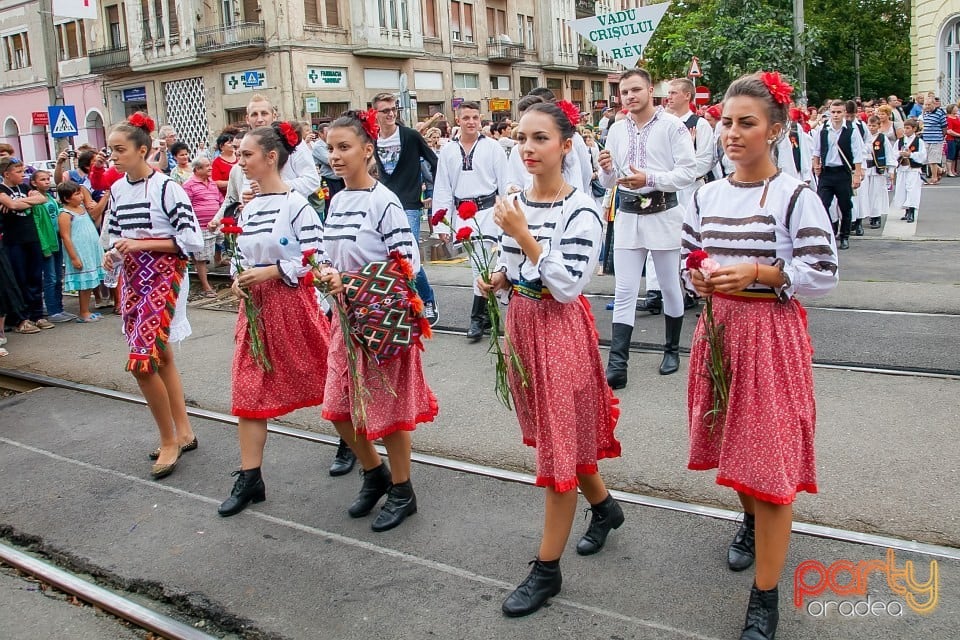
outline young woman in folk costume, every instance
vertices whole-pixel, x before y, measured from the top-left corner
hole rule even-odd
[[[529,381],[525,386],[517,370],[511,370],[510,382],[524,443],[537,449],[537,485],[546,488],[545,520],[540,546],[530,574],[505,600],[501,609],[508,617],[532,614],[561,589],[562,579],[559,563],[575,517],[578,485],[591,505],[592,517],[588,530],[576,545],[579,555],[592,555],[602,548],[610,531],[624,523],[624,513],[608,492],[597,468],[597,459],[620,456],[621,448],[613,433],[619,414],[616,399],[608,386],[598,348],[595,324],[587,302],[581,294],[597,264],[604,228],[594,199],[566,183],[561,166],[572,159],[574,124],[560,105],[544,103],[532,105],[520,119],[517,152],[534,180],[528,189],[495,205],[495,222],[502,230],[500,260],[488,286],[481,278],[476,281],[488,296],[497,291],[512,292],[505,327]]]
[[[116,166],[126,176],[112,185],[108,207],[107,230],[111,249],[103,260],[108,271],[116,260],[122,260],[124,277],[122,295],[123,329],[129,345],[128,370],[134,375],[152,413],[160,434],[160,447],[149,456],[156,459],[150,474],[157,480],[173,472],[182,452],[197,449],[197,442],[186,411],[182,384],[169,343],[182,340],[192,333],[185,313],[189,287],[186,273],[187,255],[202,249],[203,238],[188,197],[181,187],[161,172],[157,172],[145,161],[151,145],[152,120],[144,114],[137,113],[113,128],[108,140]]]
[[[218,509],[220,516],[232,516],[251,503],[265,500],[265,487],[261,474],[268,420],[300,408],[319,405],[323,402],[330,324],[319,306],[315,287],[299,281],[311,269],[303,264],[303,251],[316,250],[318,260],[324,261],[321,220],[305,197],[290,188],[281,177],[280,172],[301,140],[297,127],[290,123],[277,121],[270,126],[254,129],[245,136],[240,146],[238,163],[247,179],[260,185],[259,193],[243,207],[237,222],[242,231],[236,241],[241,270],[234,264],[233,292],[242,300],[252,300],[259,310],[260,325],[269,371],[252,354],[247,314],[242,307],[238,314],[232,375],[233,414],[239,417],[238,429],[241,463],[231,495]]]
[[[830,220],[817,195],[804,183],[779,171],[771,154],[785,130],[791,87],[774,72],[741,77],[730,86],[724,97],[721,138],[725,154],[736,166],[732,175],[701,187],[685,214],[682,235],[685,284],[711,300],[714,326],[723,325],[722,351],[727,383],[715,387],[708,374],[713,369],[706,311],[698,323],[691,350],[688,397],[690,448],[688,467],[695,470],[718,469],[717,483],[736,490],[746,515],[727,553],[728,567],[740,572],[757,563],[741,640],[773,640],[778,624],[778,586],[787,553],[792,523],[792,504],[798,491],[817,492],[814,440],[816,418],[812,369],[812,351],[804,309],[794,297],[824,295],[838,283],[836,246]],[[726,410],[714,414],[714,401],[725,387],[729,391]],[[706,253],[715,263],[697,266]]]
[[[363,482],[358,496],[348,509],[349,516],[357,518],[369,515],[384,494],[388,498],[371,526],[375,532],[393,529],[417,511],[417,502],[410,479],[411,457],[411,434],[417,424],[432,421],[439,411],[437,401],[425,380],[418,348],[410,348],[394,359],[380,366],[364,357],[359,361],[359,371],[370,394],[362,425],[354,423],[357,408],[353,403],[352,383],[344,332],[347,328],[335,319],[332,325],[323,417],[332,421],[340,435],[354,451],[362,467]],[[345,188],[332,198],[325,225],[324,249],[332,265],[321,270],[321,280],[335,296],[343,292],[341,273],[358,271],[371,262],[387,260],[391,253],[399,252],[415,274],[419,269],[419,257],[406,215],[396,195],[369,174],[377,136],[375,111],[349,112],[331,123],[326,136],[331,167],[345,182]],[[383,438],[392,469],[388,468],[374,449],[373,440]]]

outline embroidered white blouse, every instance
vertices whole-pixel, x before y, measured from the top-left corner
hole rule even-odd
[[[132,183],[126,176],[112,185],[108,204],[106,225],[110,246],[122,238],[141,240],[146,239],[174,239],[182,254],[186,255],[201,251],[204,245],[202,233],[188,196],[174,180],[160,172],[154,172],[146,178]]]

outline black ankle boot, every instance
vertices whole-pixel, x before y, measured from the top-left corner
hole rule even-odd
[[[648,290],[643,300],[638,300],[636,307],[636,311],[646,311],[653,315],[657,315],[661,313],[662,309],[662,293],[658,290]]]
[[[744,518],[735,536],[728,549],[728,567],[733,571],[742,571],[748,568],[755,562],[755,522],[754,515],[745,513]]]
[[[356,461],[356,456],[347,443],[341,437],[340,439],[334,460],[329,470],[329,475],[334,477],[345,475],[353,469]]]
[[[470,325],[466,334],[468,341],[473,342],[477,342],[481,340],[484,328],[484,321],[487,317],[486,310],[486,300],[481,296],[474,295],[470,319]]]
[[[506,616],[515,617],[527,615],[536,611],[542,607],[549,598],[559,594],[562,584],[562,577],[558,560],[545,563],[537,559],[528,564],[533,564],[531,572],[523,582],[505,599],[502,605],[502,611]]]
[[[364,517],[370,513],[382,496],[387,493],[391,485],[391,474],[385,463],[381,463],[378,467],[370,470],[362,471],[363,481],[360,491],[357,497],[348,509],[349,515],[354,518]]]
[[[665,334],[664,355],[659,370],[660,375],[668,375],[677,372],[679,368],[679,345],[683,321],[683,316],[675,317],[665,315]]]
[[[399,525],[409,516],[417,513],[417,505],[416,496],[413,490],[410,480],[402,483],[393,484],[387,492],[387,499],[379,514],[371,526],[373,531],[380,532],[389,530]]]
[[[260,468],[245,470],[239,470],[230,475],[238,476],[229,498],[222,503],[218,509],[219,515],[225,517],[234,515],[245,509],[250,502],[258,503],[265,501],[265,486],[262,479]]]
[[[915,222],[915,208],[907,208],[906,222],[911,223]]]
[[[881,218],[879,217],[871,217],[870,220],[870,228],[873,229],[880,229],[881,227]]]
[[[760,591],[755,584],[752,588],[744,626],[739,640],[775,640],[775,637],[779,619],[778,600],[778,587],[765,591]]]
[[[620,323],[613,323],[610,350],[606,372],[607,384],[613,389],[623,389],[627,383],[627,364],[629,357],[629,351],[633,328],[632,326]]]
[[[584,536],[578,541],[576,550],[579,555],[591,555],[597,553],[604,545],[609,532],[620,527],[624,521],[624,514],[619,504],[609,494],[604,501],[596,505],[592,505],[588,511],[592,512],[591,522]]]
[[[854,221],[853,229],[854,235],[859,236],[863,236],[865,232],[862,225],[862,219]]]

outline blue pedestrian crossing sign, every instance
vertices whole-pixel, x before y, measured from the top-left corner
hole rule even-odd
[[[77,118],[74,105],[54,105],[47,108],[51,130],[51,136],[54,138],[63,138],[78,136]]]

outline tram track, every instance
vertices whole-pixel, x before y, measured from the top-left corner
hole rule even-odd
[[[900,550],[932,557],[960,560],[960,548],[809,523],[793,522],[793,532],[801,535],[863,545]],[[129,393],[19,370],[3,369],[0,373],[0,388],[17,388],[24,391],[44,387],[59,388],[141,405],[147,404],[141,396]],[[723,508],[635,493],[615,490],[611,492],[617,500],[635,505],[681,513],[691,516],[733,521],[741,517],[739,512]],[[526,473],[429,454],[414,452],[412,458],[414,462],[447,470],[533,486],[536,477]],[[336,437],[270,422],[267,430],[275,435],[333,447],[339,443]],[[237,425],[237,418],[229,414],[197,407],[187,407],[190,416],[228,425]],[[376,445],[381,454],[386,453],[382,446]],[[903,373],[899,375],[917,375]]]

